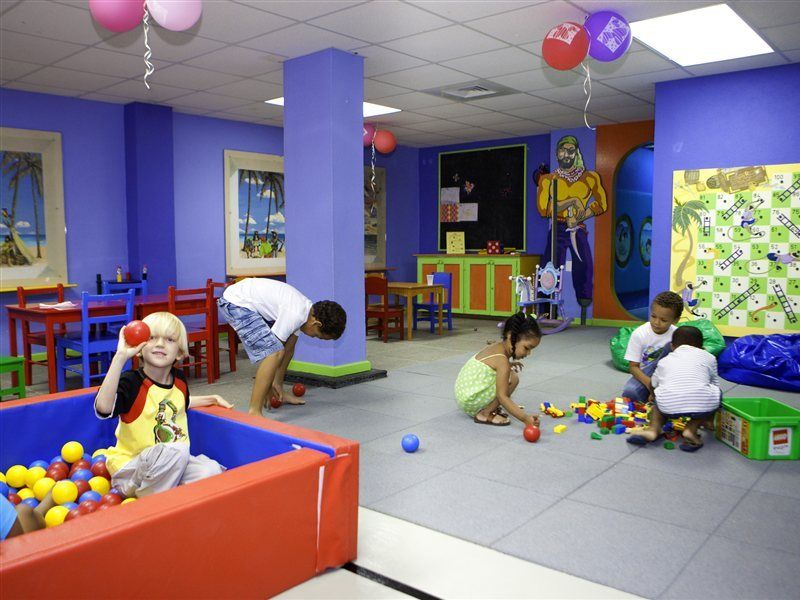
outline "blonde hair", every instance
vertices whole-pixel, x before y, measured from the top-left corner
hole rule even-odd
[[[181,354],[178,358],[180,359],[185,358],[189,354],[186,328],[181,320],[170,312],[155,312],[144,317],[143,322],[147,324],[150,329],[151,336],[169,338],[174,339],[178,344]]]

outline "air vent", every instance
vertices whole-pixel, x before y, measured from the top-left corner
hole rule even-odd
[[[496,91],[479,85],[475,85],[471,86],[455,89],[448,89],[442,90],[443,94],[449,96],[454,96],[463,99],[471,99],[481,97],[496,95]]]
[[[423,92],[452,100],[465,101],[494,97],[517,93],[519,91],[484,80],[479,80],[446,87],[424,90]]]

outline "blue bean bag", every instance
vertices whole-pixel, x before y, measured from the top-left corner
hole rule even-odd
[[[726,348],[718,358],[719,375],[727,380],[748,385],[795,392],[800,392],[800,334],[774,334],[769,336],[752,335],[739,338]]]

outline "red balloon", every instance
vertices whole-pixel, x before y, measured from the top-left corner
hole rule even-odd
[[[110,480],[111,476],[107,468],[105,461],[98,461],[93,465],[91,467],[91,472],[96,476],[100,476]]]
[[[78,498],[84,493],[91,490],[91,487],[88,481],[82,480],[78,480],[74,482],[78,490]]]
[[[363,146],[367,147],[371,146],[374,137],[376,133],[375,127],[373,125],[364,123],[362,129],[362,138]]]
[[[277,396],[273,396],[270,400],[270,406],[275,409],[279,408],[282,404],[282,402]]]
[[[302,397],[305,393],[306,389],[304,385],[301,383],[295,383],[292,388],[292,390],[293,394],[297,397]]]
[[[397,142],[395,137],[389,130],[380,130],[375,133],[374,141],[375,147],[377,151],[386,154],[391,153],[396,148]]]
[[[127,324],[124,329],[124,337],[127,344],[132,347],[136,347],[140,344],[149,340],[151,335],[150,329],[148,325],[142,321],[138,320],[134,320]]]
[[[524,430],[523,434],[525,439],[529,442],[536,442],[540,437],[541,432],[539,428],[533,425],[528,425]]]
[[[108,494],[103,495],[101,499],[101,505],[117,505],[122,503],[122,499],[119,495],[111,493],[106,493]]]
[[[552,68],[559,70],[569,70],[579,65],[587,55],[590,41],[587,33],[584,27],[574,22],[565,22],[551,29],[542,43],[542,53],[545,60]]]

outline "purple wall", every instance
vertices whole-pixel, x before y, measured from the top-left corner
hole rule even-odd
[[[738,72],[656,84],[655,142],[652,263],[650,285],[650,298],[669,287],[669,268],[673,171],[687,169],[720,168],[765,164],[797,163],[800,159],[800,119],[797,115],[797,103],[800,96],[800,63],[785,66]]]
[[[7,127],[61,132],[62,138],[64,195],[69,282],[78,284],[68,292],[71,298],[82,290],[95,291],[95,273],[112,278],[116,265],[127,265],[126,189],[123,109],[120,105],[4,89],[0,89],[0,125]],[[8,353],[6,312],[3,307],[0,322],[2,342],[0,352]],[[2,293],[2,305],[16,303],[16,293]],[[41,381],[43,369],[37,369],[37,380]]]
[[[224,168],[223,155],[225,149],[279,155],[283,155],[283,132],[281,128],[175,113],[173,117],[174,141],[175,249],[177,268],[177,285],[183,287],[194,287],[211,277],[216,281],[225,281],[225,223]]]

